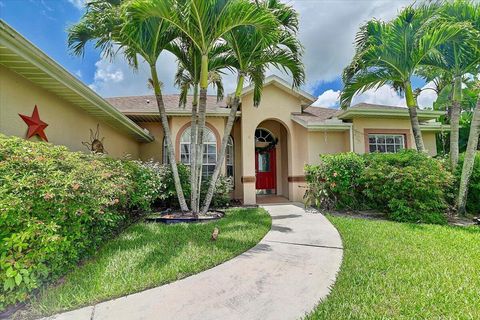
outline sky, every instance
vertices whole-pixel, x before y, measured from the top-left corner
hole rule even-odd
[[[133,71],[120,56],[112,60],[102,57],[99,51],[92,47],[88,47],[83,57],[74,56],[69,53],[67,46],[67,31],[69,26],[79,21],[84,11],[84,0],[0,0],[0,17],[35,45],[103,97],[152,94],[148,84],[149,71],[146,64],[141,64],[138,70]],[[353,45],[355,34],[363,23],[373,18],[388,20],[394,17],[404,7],[413,1],[400,0],[290,0],[285,2],[292,5],[300,14],[300,28],[299,37],[305,49],[304,62],[307,79],[303,89],[319,99],[313,105],[334,108],[338,107],[338,95],[342,88],[341,75],[343,68],[348,65],[354,53]],[[370,90],[355,97],[352,103],[365,102],[398,106],[405,106],[404,99],[386,85],[375,91]],[[163,93],[177,93],[178,89],[173,84],[176,62],[172,54],[165,53],[160,58],[157,65],[158,72],[163,84]],[[418,100],[420,107],[430,107],[436,98],[434,90],[424,90]],[[235,75],[226,75],[224,79],[225,90],[229,93],[235,90]],[[413,79],[414,87],[431,87],[420,79]],[[273,70],[268,73],[274,73],[288,80],[288,76],[277,70]]]

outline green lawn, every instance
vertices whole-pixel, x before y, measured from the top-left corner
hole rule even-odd
[[[226,212],[226,217],[219,221],[201,224],[185,224],[167,225],[158,223],[139,223],[130,227],[118,237],[106,243],[92,259],[69,274],[62,285],[43,289],[37,300],[32,302],[29,313],[20,315],[21,318],[55,313],[63,310],[72,309],[161,285],[203,271],[230,259],[257,244],[270,228],[272,219],[264,209],[233,209]],[[220,233],[217,241],[210,241],[211,234],[215,226],[219,227]]]
[[[480,319],[480,227],[465,228],[446,226],[408,224],[333,216],[328,216],[329,220],[336,226],[342,237],[345,249],[344,258],[339,276],[332,292],[326,300],[318,305],[316,309],[307,319]]]

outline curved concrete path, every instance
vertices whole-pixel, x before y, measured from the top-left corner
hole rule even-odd
[[[242,254],[218,266],[187,278],[166,285],[80,309],[50,317],[48,319],[71,320],[173,319],[178,320],[191,319],[263,319],[298,319],[312,310],[319,301],[328,295],[341,264],[343,250],[341,239],[337,231],[323,215],[305,212],[301,205],[285,204],[262,206],[272,215],[272,228],[259,244]]]

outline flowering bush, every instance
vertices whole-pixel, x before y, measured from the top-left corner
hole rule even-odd
[[[0,311],[8,305],[27,299],[32,290],[48,279],[54,279],[63,274],[83,257],[89,254],[105,239],[135,218],[136,209],[147,210],[154,201],[168,197],[161,191],[167,189],[158,171],[151,169],[151,164],[145,164],[135,161],[115,160],[101,155],[88,155],[78,152],[70,152],[64,147],[41,143],[34,143],[18,138],[0,136]]]
[[[435,223],[446,223],[445,213],[452,196],[453,176],[445,166],[443,160],[437,160],[412,150],[406,150],[395,154],[384,154],[376,153],[361,155],[351,153],[321,156],[321,165],[306,166],[307,181],[309,189],[306,194],[307,201],[325,209],[337,208],[342,209],[376,209],[386,212],[391,220],[401,221]]]
[[[359,187],[358,180],[362,174],[365,166],[363,158],[355,153],[345,153],[341,154],[327,155],[321,156],[321,165],[306,166],[306,176],[309,187],[307,197],[315,202],[316,206],[318,206],[330,209],[334,207],[345,209],[354,209],[360,207]]]

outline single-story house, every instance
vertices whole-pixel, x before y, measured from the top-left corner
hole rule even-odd
[[[301,201],[305,190],[304,165],[318,163],[320,154],[347,152],[394,152],[406,148],[415,148],[408,112],[406,108],[361,103],[344,110],[312,106],[316,98],[305,91],[293,89],[289,83],[274,75],[266,79],[261,102],[257,108],[253,104],[253,87],[243,88],[241,103],[231,135],[222,172],[234,179],[233,197],[241,200],[246,204],[255,204],[259,195],[277,195],[292,201]],[[106,151],[113,156],[118,157],[128,154],[135,158],[166,162],[163,132],[154,95],[144,96],[102,98],[86,86],[8,26],[2,22],[0,28],[0,133],[25,137],[27,130],[26,124],[20,114],[28,115],[36,104],[43,121],[50,125],[45,130],[50,142],[65,145],[74,150],[87,150],[82,143],[89,139],[90,131],[99,124]],[[205,141],[204,172],[208,174],[213,171],[229,111],[227,100],[217,101],[216,96],[208,96]],[[179,107],[179,95],[165,95],[164,98],[177,161],[189,164],[189,158],[191,101],[187,101],[186,107]],[[436,121],[444,113],[430,110],[419,110],[418,114],[426,148],[431,156],[436,154],[436,133],[450,129]]]

